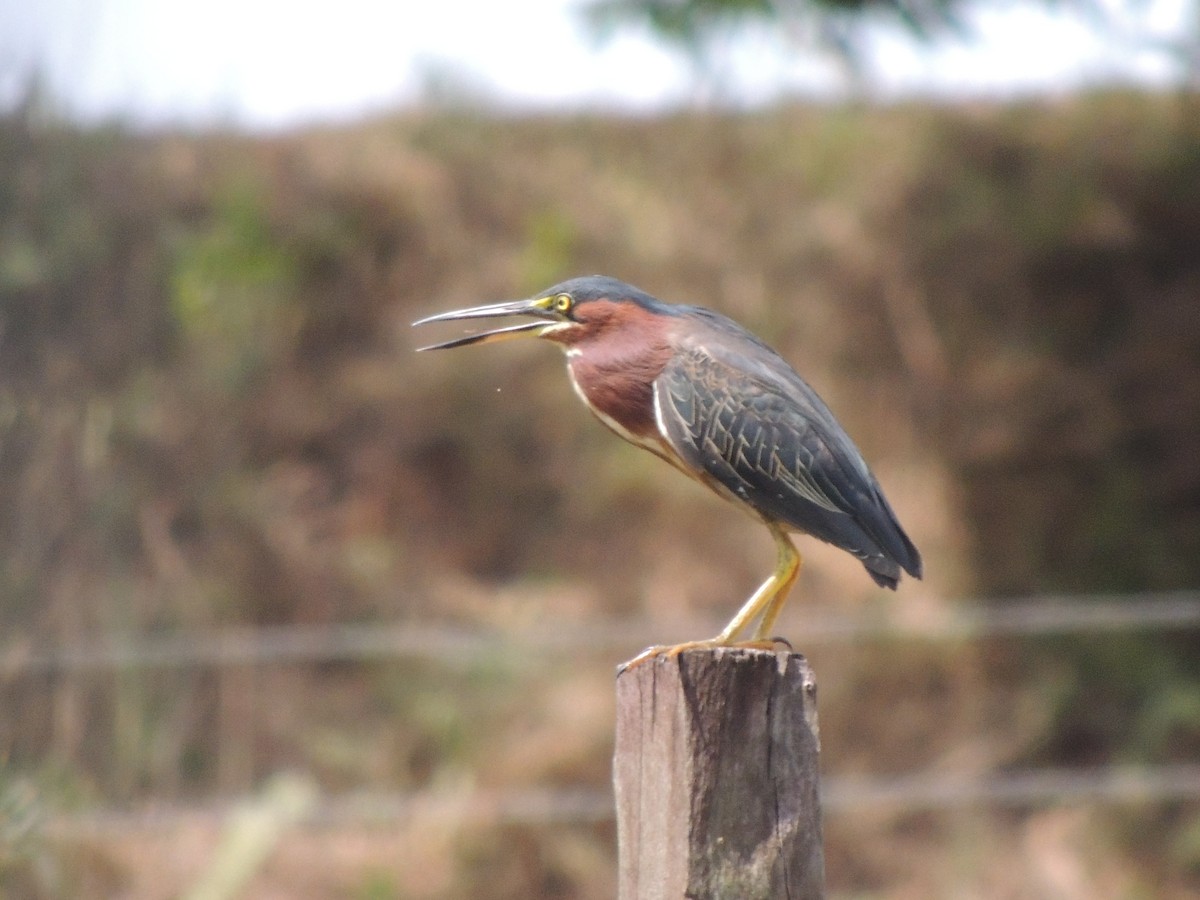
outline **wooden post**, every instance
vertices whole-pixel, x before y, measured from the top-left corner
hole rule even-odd
[[[815,681],[805,658],[798,654],[738,648],[689,650],[675,657],[660,655],[618,675],[616,741],[614,767],[621,900],[681,900],[685,898],[818,900],[825,895],[819,791],[819,746]]]

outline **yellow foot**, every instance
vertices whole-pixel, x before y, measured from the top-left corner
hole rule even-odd
[[[648,660],[661,656],[673,658],[686,651],[697,649],[713,649],[719,647],[754,649],[775,651],[778,644],[783,643],[790,652],[792,648],[790,643],[780,638],[761,640],[734,641],[724,640],[719,637],[705,640],[692,641],[674,645],[655,645],[647,648],[632,659],[620,665],[617,671],[618,676],[631,669],[640,665]]]

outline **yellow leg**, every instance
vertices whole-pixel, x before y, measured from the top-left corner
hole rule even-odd
[[[770,527],[776,541],[778,554],[777,566],[772,578],[776,580],[777,584],[763,612],[759,626],[755,633],[755,640],[771,640],[771,631],[798,577],[802,563],[802,557],[795,548],[788,534],[776,526]]]
[[[687,650],[735,645],[758,647],[768,649],[774,645],[769,634],[799,573],[802,560],[785,530],[772,523],[767,523],[777,544],[777,564],[774,572],[755,592],[737,613],[722,632],[714,638],[674,645],[652,646],[624,665],[621,671],[635,666],[651,658],[664,654],[675,656]],[[761,613],[762,619],[752,641],[738,642],[736,637]]]

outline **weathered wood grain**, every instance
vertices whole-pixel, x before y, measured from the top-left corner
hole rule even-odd
[[[798,654],[738,648],[687,651],[676,657],[658,656],[620,674],[617,680],[617,719],[614,776],[616,796],[621,900],[656,900],[660,898],[782,898],[812,900],[822,897],[824,881],[818,767],[819,746],[815,681],[805,658]]]

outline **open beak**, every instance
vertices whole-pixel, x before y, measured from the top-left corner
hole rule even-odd
[[[419,351],[445,349],[499,341],[524,336],[538,337],[546,330],[558,324],[560,320],[547,309],[544,300],[521,300],[480,306],[429,316],[413,323],[414,327],[436,322],[461,320],[466,319],[504,317],[518,315],[535,316],[538,320],[504,327],[462,337],[441,343],[419,348]]]

